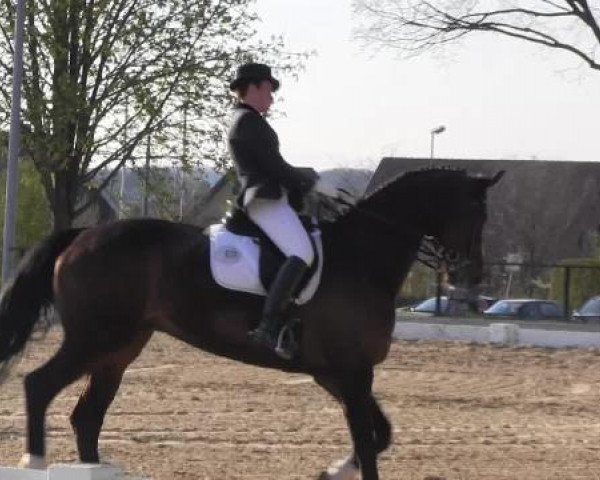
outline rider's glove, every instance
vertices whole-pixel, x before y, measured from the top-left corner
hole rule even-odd
[[[313,191],[322,196],[322,201],[330,210],[335,211],[338,216],[348,211],[356,202],[354,198],[349,193],[342,189],[339,189],[327,182],[320,179],[314,184]]]
[[[339,198],[339,190],[329,183],[325,181],[320,177],[315,184],[313,188],[316,192],[327,197],[334,198]]]

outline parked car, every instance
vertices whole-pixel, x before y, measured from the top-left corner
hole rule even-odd
[[[578,309],[573,312],[572,316],[572,320],[585,323],[590,322],[600,322],[600,296],[596,296],[589,299],[582,304]]]
[[[421,302],[416,305],[409,307],[409,311],[413,312],[422,313],[435,313],[436,309],[436,297],[431,297]],[[448,298],[445,296],[441,296],[440,299],[441,304],[440,306],[441,312],[446,311],[448,306]]]
[[[531,299],[506,299],[504,300],[499,300],[493,305],[482,313],[487,317],[492,317],[518,319],[526,320],[529,319],[559,319],[563,317],[563,309],[558,303],[549,300]]]
[[[431,297],[409,308],[408,311],[420,313],[435,313],[436,303],[436,297]],[[496,298],[482,295],[478,295],[478,311],[482,312],[496,302]],[[441,304],[441,313],[447,312],[448,308],[448,296],[441,296],[440,298]]]

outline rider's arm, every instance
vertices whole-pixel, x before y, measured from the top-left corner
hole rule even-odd
[[[248,113],[241,120],[239,131],[236,141],[241,142],[251,152],[254,162],[263,174],[277,181],[288,190],[298,190],[302,192],[309,191],[314,185],[319,175],[312,169],[294,167],[286,162],[280,154],[277,136],[273,129],[269,126],[263,118]]]

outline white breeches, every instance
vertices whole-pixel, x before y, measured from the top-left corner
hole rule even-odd
[[[253,198],[246,207],[247,214],[254,223],[260,227],[263,231],[283,253],[286,257],[295,256],[301,258],[309,267],[314,259],[314,251],[307,232],[300,221],[297,214],[287,202],[287,195],[279,199]]]

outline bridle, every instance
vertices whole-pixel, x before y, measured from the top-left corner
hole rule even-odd
[[[419,254],[418,261],[423,264],[433,269],[438,269],[441,265],[445,265],[448,270],[460,270],[471,264],[476,244],[475,238],[477,234],[477,228],[475,224],[471,230],[471,235],[467,246],[466,253],[463,258],[456,250],[443,246],[434,236],[425,236],[419,250]]]
[[[425,236],[423,241],[420,246],[418,252],[417,260],[421,263],[430,268],[436,270],[440,268],[444,264],[448,270],[458,270],[463,268],[472,263],[471,256],[474,242],[471,240],[466,257],[462,259],[456,250],[444,247],[434,236]],[[475,235],[473,231],[473,237]]]

